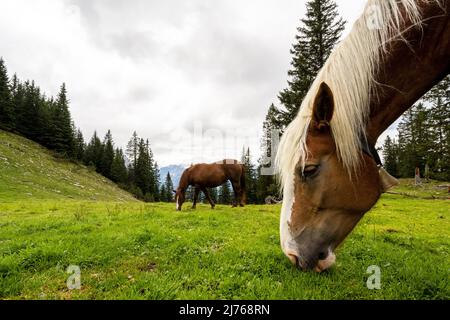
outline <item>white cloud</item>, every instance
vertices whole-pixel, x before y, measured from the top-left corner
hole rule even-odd
[[[289,0],[206,1],[202,0],[171,1],[39,0],[3,0],[0,15],[0,54],[5,59],[10,73],[16,72],[21,79],[33,79],[49,95],[56,95],[61,82],[66,82],[71,100],[71,110],[75,121],[88,140],[95,129],[102,135],[110,128],[117,144],[124,147],[133,130],[151,141],[157,160],[163,164],[218,160],[212,157],[239,157],[243,139],[232,145],[233,138],[224,138],[224,142],[209,140],[203,153],[173,147],[191,139],[196,121],[201,121],[206,129],[219,129],[224,136],[227,129],[251,132],[250,146],[254,154],[259,154],[259,133],[268,106],[277,100],[277,93],[285,87],[291,57],[289,51],[301,18],[305,11],[305,1]],[[349,20],[348,30],[363,8],[364,0],[350,1],[339,0],[340,10],[345,19]]]

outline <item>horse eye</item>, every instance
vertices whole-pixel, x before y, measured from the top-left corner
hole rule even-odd
[[[319,165],[309,165],[305,167],[303,171],[303,176],[307,178],[310,177],[311,177],[315,174],[316,174],[319,168]]]

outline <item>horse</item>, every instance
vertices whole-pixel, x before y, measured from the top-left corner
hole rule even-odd
[[[422,96],[450,73],[450,0],[369,0],[364,13],[355,23],[350,33],[333,51],[318,74],[301,105],[298,114],[285,130],[279,144],[275,161],[283,195],[283,202],[280,215],[280,242],[282,251],[299,270],[321,272],[330,268],[336,261],[335,251],[366,213],[376,204],[382,193],[395,184],[396,180],[385,172],[375,148],[379,136]]]
[[[237,207],[237,205],[244,207],[246,199],[245,178],[245,166],[236,160],[225,159],[225,160],[209,164],[204,163],[192,165],[183,172],[177,190],[174,190],[175,195],[176,209],[180,212],[185,199],[186,190],[190,186],[194,186],[194,195],[192,208],[195,209],[199,193],[202,191],[205,195],[210,204],[212,209],[214,209],[215,204],[210,195],[207,188],[215,188],[229,181],[231,182],[235,197],[233,203],[233,207]]]

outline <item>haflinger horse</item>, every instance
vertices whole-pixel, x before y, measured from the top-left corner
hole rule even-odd
[[[277,153],[276,163],[284,196],[280,219],[280,237],[282,250],[295,266],[303,270],[325,271],[335,263],[335,250],[353,229],[367,211],[373,207],[383,192],[397,182],[382,169],[375,145],[380,135],[424,94],[450,73],[450,0],[369,0],[363,16],[358,19],[347,37],[335,49],[319,73],[304,100],[297,116],[284,132]]]
[[[193,209],[195,209],[199,193],[202,191],[208,200],[212,208],[214,208],[215,204],[208,191],[208,188],[214,188],[230,181],[234,192],[235,198],[233,202],[233,208],[238,205],[242,207],[245,206],[246,197],[245,182],[245,166],[236,160],[227,159],[226,160],[220,161],[210,164],[198,164],[192,165],[183,172],[177,190],[174,190],[175,194],[176,209],[180,211],[185,200],[186,189],[190,186],[194,187]]]

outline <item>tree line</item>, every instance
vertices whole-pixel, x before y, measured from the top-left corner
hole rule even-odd
[[[147,201],[158,201],[162,199],[166,199],[166,195],[161,193],[159,186],[159,171],[157,163],[154,159],[149,140],[139,138],[135,131],[127,145],[126,153],[120,148],[115,146],[112,134],[109,129],[102,140],[95,131],[87,144],[80,129],[76,128],[69,109],[69,102],[66,84],[62,84],[56,97],[47,97],[33,81],[20,81],[15,73],[10,80],[4,60],[0,57],[0,129],[18,134],[38,143],[47,148],[54,151],[56,155],[88,166],[133,194],[139,199]]]
[[[448,76],[429,92],[416,104],[404,114],[398,127],[398,138],[388,136],[385,141],[382,149],[384,158],[384,165],[388,172],[396,177],[405,178],[414,177],[416,168],[422,173],[422,177],[438,180],[450,181],[450,76]]]

